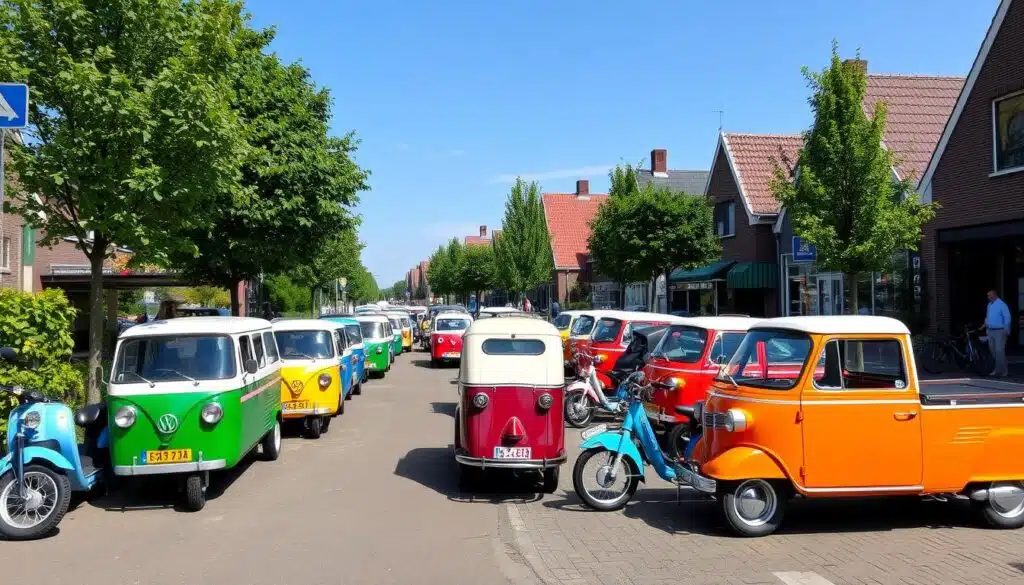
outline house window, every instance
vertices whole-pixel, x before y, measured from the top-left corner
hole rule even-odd
[[[716,203],[714,212],[716,228],[716,232],[719,237],[735,236],[735,202]]]
[[[993,106],[994,146],[995,172],[1024,167],[1024,92],[1020,92],[994,101]]]
[[[9,270],[10,268],[10,255],[11,239],[5,236],[2,240],[2,249],[0,249],[0,269]]]

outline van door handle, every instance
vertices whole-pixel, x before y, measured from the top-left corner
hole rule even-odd
[[[913,419],[917,416],[917,412],[897,412],[893,414],[894,418],[898,421],[908,421]]]

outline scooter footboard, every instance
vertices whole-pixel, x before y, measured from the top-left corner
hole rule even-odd
[[[639,473],[641,480],[645,480],[645,465],[642,457],[632,440],[626,438],[624,439],[621,431],[609,431],[597,435],[586,440],[580,446],[583,450],[587,450],[597,448],[603,448],[614,453],[621,451],[623,456],[631,459]]]
[[[53,467],[66,471],[74,470],[71,462],[61,454],[51,449],[45,447],[29,446],[22,449],[22,460],[26,466],[38,458],[48,463]],[[8,472],[13,468],[13,453],[9,453],[0,460],[0,476]]]

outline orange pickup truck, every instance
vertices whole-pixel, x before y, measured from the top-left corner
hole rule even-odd
[[[761,321],[750,328],[730,362],[719,373],[705,402],[696,406],[695,419],[703,425],[702,435],[688,460],[680,465],[680,483],[714,495],[731,531],[742,536],[762,536],[774,532],[782,521],[786,503],[794,494],[812,498],[943,494],[971,500],[983,519],[996,528],[1020,528],[1024,521],[1024,385],[992,380],[918,381],[909,332],[901,322],[884,317],[838,316],[830,317],[790,317]]]

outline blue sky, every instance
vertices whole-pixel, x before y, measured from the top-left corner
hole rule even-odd
[[[708,169],[720,120],[715,110],[724,110],[725,131],[795,133],[810,124],[806,85],[799,68],[822,69],[827,63],[832,39],[838,39],[843,57],[852,57],[858,47],[871,72],[967,75],[999,0],[902,0],[672,1],[633,3],[596,0],[432,1],[248,0],[255,26],[277,26],[278,36],[273,47],[286,61],[300,60],[335,98],[333,132],[355,131],[363,141],[356,161],[371,172],[371,191],[364,193],[357,210],[362,216],[363,260],[382,286],[388,286],[445,240],[476,233],[479,225],[499,226],[510,181],[517,175],[538,180],[545,192],[572,192],[577,178],[589,178],[592,193],[607,190],[606,168],[620,162],[645,162],[652,148],[668,148],[669,168]]]

